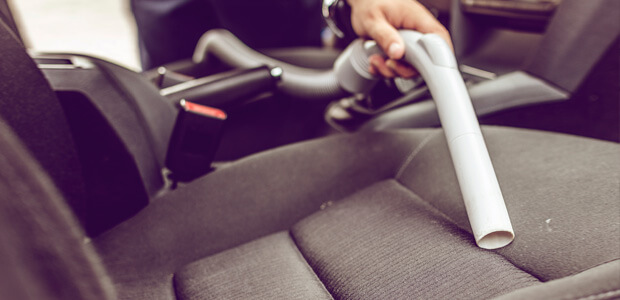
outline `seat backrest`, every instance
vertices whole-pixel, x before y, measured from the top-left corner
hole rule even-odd
[[[620,34],[618,19],[620,12],[620,1],[596,0],[584,1],[580,0],[508,1],[496,1],[495,5],[506,6],[506,11],[515,10],[519,7],[538,6],[542,8],[549,7],[549,11],[545,13],[539,12],[530,14],[534,19],[520,19],[511,14],[494,16],[495,18],[509,22],[517,20],[522,22],[524,26],[513,28],[501,23],[492,23],[485,14],[468,12],[461,4],[468,1],[454,0],[451,18],[451,31],[457,56],[462,64],[496,73],[500,75],[515,71],[524,71],[551,84],[569,93],[574,93],[589,75],[591,71],[617,39]],[[468,7],[477,9],[492,4],[493,1],[472,1]],[[528,30],[529,24],[535,24],[538,30]],[[541,18],[542,22],[536,22],[536,18]]]
[[[17,37],[21,40],[21,38],[16,24],[7,1],[8,0],[0,0],[0,20],[5,23],[8,27],[10,27]]]
[[[81,175],[81,168],[71,133],[62,109],[52,90],[13,32],[5,23],[0,21],[0,116],[6,123],[20,138],[30,152],[47,172],[80,219],[84,213],[83,198],[85,194],[85,187]]]
[[[50,179],[44,171],[36,162],[6,124],[0,119],[0,267],[0,293],[3,299],[114,299],[114,290],[91,245],[82,241],[83,232]]]
[[[535,52],[525,63],[524,70],[557,86],[569,92],[575,92],[607,51],[620,36],[620,1],[596,0],[581,1],[577,0],[564,0],[555,14]]]
[[[106,62],[93,59],[89,61],[90,68],[57,69],[45,67],[68,59],[40,59],[36,63],[28,54],[15,31],[4,16],[3,4],[0,0],[0,78],[0,116],[22,141],[33,156],[51,177],[89,236],[95,236],[125,220],[147,205],[150,199],[165,187],[162,171],[169,138],[176,116],[176,109],[161,96],[155,88],[138,74]],[[81,61],[88,60],[82,56]]]
[[[84,186],[80,176],[80,166],[69,129],[66,123],[62,109],[50,87],[24,49],[13,30],[5,24],[4,16],[0,20],[0,264],[0,294],[3,299],[114,299],[114,289],[92,246],[84,241],[84,233],[68,205],[84,197]],[[75,206],[74,211],[81,214],[80,208]]]

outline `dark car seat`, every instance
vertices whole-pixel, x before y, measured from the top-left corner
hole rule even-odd
[[[0,58],[2,105],[18,105],[26,100],[35,102],[26,109],[13,109],[2,117],[27,121],[0,123],[0,295],[12,299],[240,299],[247,298],[270,299],[430,299],[532,298],[609,299],[620,297],[620,160],[618,144],[559,134],[509,128],[487,127],[484,132],[517,236],[512,245],[491,252],[475,246],[442,130],[438,129],[407,130],[340,135],[267,151],[245,158],[155,199],[136,216],[91,241],[85,238],[57,188],[63,186],[57,178],[65,173],[79,178],[79,171],[57,164],[46,163],[41,152],[54,153],[72,145],[49,138],[37,141],[45,145],[36,147],[27,141],[35,138],[40,114],[61,125],[62,115],[39,110],[57,101],[38,70],[15,39],[2,34],[1,48],[10,48],[13,55]]]

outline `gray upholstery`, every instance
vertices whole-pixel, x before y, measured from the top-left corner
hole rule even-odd
[[[616,144],[557,134],[493,127],[483,129],[518,237],[511,245],[496,251],[484,251],[475,247],[441,130],[417,130],[343,135],[290,146],[256,155],[233,164],[157,200],[135,217],[95,241],[122,298],[174,299],[176,294],[191,299],[209,298],[209,293],[199,294],[197,286],[213,286],[229,292],[268,291],[282,293],[274,298],[289,298],[303,291],[321,292],[312,279],[300,289],[287,288],[299,285],[296,276],[278,275],[278,268],[266,267],[259,273],[253,273],[267,260],[263,242],[249,242],[275,232],[289,231],[297,248],[333,298],[364,299],[389,298],[486,298],[535,289],[542,282],[575,275],[620,258],[619,148]],[[242,278],[205,271],[219,268],[227,256],[234,270],[251,270]],[[301,264],[292,253],[290,242],[271,253],[289,253],[274,262],[288,267]],[[620,278],[608,277],[607,281],[620,288]],[[256,285],[259,277],[270,278]],[[617,263],[609,268],[620,272]],[[215,254],[230,248],[226,254]],[[593,295],[604,291],[593,289]]]
[[[524,272],[496,253],[477,248],[473,242],[470,235],[454,226],[419,197],[394,180],[387,180],[373,185],[300,222],[293,228],[292,233],[302,252],[331,292],[339,299],[486,299],[516,289],[529,286],[539,282],[536,278]]]
[[[39,165],[36,164],[23,146],[4,123],[0,120],[0,274],[0,297],[4,299],[114,299],[114,290],[92,247],[82,242],[83,232],[52,182]]]
[[[518,290],[500,297],[498,300],[528,299],[532,300],[541,299],[588,299],[592,300],[609,299],[620,299],[620,261],[616,260],[611,262],[598,266],[575,275],[552,281],[544,285],[533,286],[529,288]]]
[[[0,19],[0,116],[6,123],[12,129],[31,152],[34,157],[51,176],[57,187],[73,209],[74,213],[81,219],[86,211],[82,200],[85,194],[85,184],[80,175],[82,170],[71,134],[62,109],[49,85],[10,29]]]
[[[179,299],[246,299],[250,298],[271,299],[282,298],[285,294],[287,299],[331,299],[330,294],[305,260],[288,233],[280,232],[254,241],[236,248],[217,254],[191,264],[185,267],[175,275],[174,280],[176,293]]]
[[[120,299],[209,299],[213,298],[304,299],[450,298],[477,299],[499,296],[503,299],[580,299],[614,299],[620,295],[620,238],[616,233],[620,223],[618,185],[618,145],[568,136],[502,128],[484,128],[517,233],[517,240],[499,252],[477,249],[462,218],[458,193],[451,194],[453,173],[441,171],[450,164],[440,130],[388,132],[340,136],[292,146],[246,158],[162,198],[139,215],[95,241]],[[0,290],[6,297],[24,299],[114,299],[113,288],[90,246],[81,242],[81,232],[49,180],[5,126],[0,124],[0,222],[0,258],[3,268]],[[573,216],[569,221],[535,223],[545,211],[553,209],[555,214]],[[581,206],[581,198],[589,192],[587,206]],[[268,168],[274,176],[260,176]],[[527,202],[541,192],[540,200]],[[553,178],[542,178],[542,174],[554,174]],[[455,209],[445,209],[450,200]]]
[[[338,200],[365,186],[392,176],[416,142],[424,138],[431,131],[416,131],[411,134],[376,134],[330,138],[317,143],[303,143],[263,153],[241,161],[198,180],[174,192],[154,201],[138,215],[95,241],[108,266],[117,277],[118,287],[129,297],[154,297],[165,293],[172,294],[169,275],[184,265],[262,236],[289,228],[302,218],[314,212],[324,203]]]
[[[525,270],[545,281],[569,275],[618,258],[620,254],[620,203],[619,186],[620,152],[614,143],[599,143],[589,139],[577,138],[559,134],[512,129],[503,133],[486,131],[488,135],[487,142],[517,237],[511,245],[497,252]],[[444,159],[449,155],[442,139],[435,139],[429,143],[407,170],[398,178],[401,182],[443,213],[461,228],[470,231],[463,203],[457,197],[459,191],[453,174],[451,161]]]

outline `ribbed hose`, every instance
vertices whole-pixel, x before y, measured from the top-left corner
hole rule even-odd
[[[292,97],[318,100],[323,99],[330,99],[341,98],[347,94],[340,86],[333,70],[321,71],[300,67],[282,62],[262,54],[252,49],[247,46],[227,30],[218,29],[216,30],[211,30],[203,35],[199,41],[193,57],[194,62],[198,63],[204,61],[210,54],[216,57],[226,64],[232,67],[245,68],[252,68],[264,65],[271,67],[280,67],[283,71],[281,78],[280,91]]]

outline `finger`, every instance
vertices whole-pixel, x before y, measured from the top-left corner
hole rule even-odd
[[[370,64],[371,66],[374,70],[374,74],[378,73],[382,76],[388,78],[392,78],[396,77],[396,75],[392,70],[392,69],[387,66],[385,60],[379,55],[376,55],[376,54],[369,57]]]
[[[392,59],[401,59],[404,55],[404,42],[396,29],[383,17],[372,20],[367,21],[372,23],[366,24],[366,28],[369,28],[368,35],[371,39],[375,40],[384,52]]]
[[[398,77],[407,78],[411,78],[416,76],[419,74],[416,69],[414,69],[411,65],[397,61],[391,60],[386,61],[386,66],[390,68]]]

